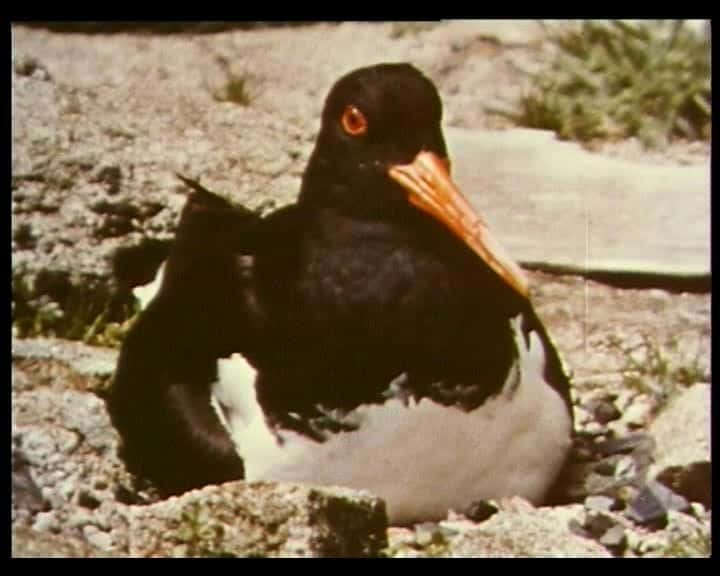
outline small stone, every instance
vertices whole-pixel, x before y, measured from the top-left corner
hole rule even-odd
[[[54,511],[49,511],[47,512],[41,512],[37,514],[32,528],[41,532],[60,532],[60,526]]]
[[[31,250],[35,248],[37,243],[37,238],[30,223],[23,223],[15,226],[13,233],[13,240],[19,250]]]
[[[105,479],[99,478],[94,482],[93,487],[98,490],[105,490],[110,487],[108,483]]]
[[[92,545],[105,551],[111,549],[112,545],[112,539],[111,535],[98,529],[96,526],[88,525],[83,528],[83,533],[88,542]]]
[[[584,428],[584,432],[589,435],[596,436],[601,436],[607,434],[607,427],[603,424],[597,421],[591,421],[586,424]]]
[[[47,510],[48,504],[44,498],[40,489],[32,476],[30,465],[21,450],[13,450],[12,457],[12,502],[13,508],[23,509],[33,513]]]
[[[599,461],[593,468],[594,472],[598,474],[603,476],[614,477],[617,463],[615,459],[610,458]]]
[[[591,512],[587,514],[583,527],[594,537],[598,538],[617,523],[613,518],[605,514],[596,512]]]
[[[83,528],[88,525],[93,525],[96,523],[94,514],[85,509],[79,508],[69,515],[67,522],[68,526],[75,528]]]
[[[635,478],[637,474],[637,467],[634,458],[631,456],[625,456],[616,463],[614,473],[614,478],[624,480]]]
[[[82,489],[77,492],[77,502],[79,506],[92,510],[93,510],[99,507],[101,503],[99,499],[94,495],[88,491]]]
[[[643,428],[647,426],[652,416],[653,408],[653,402],[645,396],[638,396],[630,405],[622,416],[624,423],[631,428]]]
[[[712,508],[712,468],[710,462],[696,462],[685,466],[670,466],[660,471],[657,475],[655,479],[670,489],[677,494],[682,496],[692,502],[698,502],[703,504],[707,508]]]
[[[609,549],[613,554],[621,555],[627,546],[627,539],[624,528],[620,525],[615,525],[607,530],[598,541],[602,545]]]
[[[423,547],[430,545],[435,539],[438,528],[436,524],[429,522],[415,525],[415,541],[418,546]]]
[[[50,75],[46,68],[40,63],[38,59],[32,56],[21,56],[16,59],[14,63],[14,69],[17,74],[21,76],[27,76],[42,80],[50,80]]]
[[[668,510],[674,510],[680,512],[688,512],[690,508],[689,502],[682,496],[674,492],[664,485],[656,481],[650,481],[647,485],[664,504]]]
[[[472,503],[465,512],[464,515],[471,520],[478,523],[485,521],[498,512],[498,508],[489,502],[483,500]]]
[[[617,508],[617,503],[615,499],[604,495],[589,495],[584,502],[584,506],[589,510],[603,512],[607,512]]]
[[[639,524],[651,528],[664,528],[667,524],[667,514],[669,509],[669,503],[676,507],[679,503],[674,501],[667,493],[673,494],[667,488],[656,482],[651,482],[646,485],[637,496],[632,500],[626,513],[629,518]]]
[[[607,456],[617,454],[627,454],[635,450],[639,449],[652,451],[654,447],[654,441],[649,435],[642,433],[635,433],[619,438],[613,438],[598,444],[597,448],[603,455]]]
[[[615,420],[619,419],[622,415],[615,404],[610,399],[597,399],[589,401],[586,405],[586,408],[594,417],[596,421],[603,425]]]
[[[97,182],[101,182],[107,184],[107,193],[111,195],[116,195],[119,191],[122,179],[122,173],[120,167],[115,165],[111,165],[109,166],[101,166],[95,175],[94,180]]]
[[[591,538],[592,536],[583,526],[577,519],[573,518],[568,523],[568,527],[571,532],[581,537],[586,538]]]

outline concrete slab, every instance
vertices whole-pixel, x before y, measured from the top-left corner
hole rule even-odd
[[[710,163],[689,166],[644,164],[590,153],[576,144],[558,141],[552,132],[520,129],[493,132],[474,131],[448,127],[446,134],[455,179],[515,259],[526,265],[540,264],[584,272],[617,272],[689,276],[710,275]]]

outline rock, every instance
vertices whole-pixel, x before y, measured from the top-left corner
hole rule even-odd
[[[86,525],[95,526],[103,532],[114,529],[118,540],[122,540],[122,521],[115,508],[122,505],[114,499],[117,493],[127,492],[133,494],[133,501],[153,501],[144,491],[133,488],[134,482],[117,456],[118,436],[111,424],[103,401],[88,389],[97,389],[96,376],[87,375],[103,372],[103,351],[79,345],[63,345],[57,342],[17,342],[13,343],[14,353],[13,372],[23,377],[13,377],[12,404],[13,451],[22,455],[23,478],[18,478],[16,472],[13,484],[13,510],[14,526],[33,527],[36,531],[57,533],[69,538],[83,538]],[[38,497],[34,491],[28,492],[26,480],[31,477],[46,505],[38,512],[37,505],[28,512],[25,502],[28,493]],[[53,357],[64,358],[86,372],[82,374],[74,370],[66,363]],[[107,536],[96,536],[95,541],[108,543]]]
[[[684,497],[691,502],[698,502],[702,504],[707,508],[712,508],[712,467],[710,462],[696,462],[683,466],[671,466],[663,469],[656,475],[656,480],[669,488],[674,492]]]
[[[617,508],[617,503],[616,499],[607,496],[599,495],[593,495],[587,497],[584,502],[584,505],[586,509],[594,511],[605,512],[613,510]]]
[[[607,548],[616,555],[622,555],[622,554],[627,546],[627,539],[624,528],[618,524],[608,529],[601,537],[598,541],[599,543]]]
[[[368,494],[344,489],[322,489],[304,486],[263,483],[230,482],[220,486],[210,486],[148,506],[129,506],[129,555],[137,556],[375,556],[385,547],[387,522],[384,503]]]
[[[94,557],[101,556],[105,557],[118,556],[118,553],[103,552],[92,546],[80,538],[54,535],[22,527],[13,527],[12,534],[12,557],[18,558],[23,557]]]
[[[672,510],[684,512],[690,509],[689,504],[683,497],[675,494],[670,490],[658,482],[650,481],[630,504],[627,513],[628,517],[639,524],[650,527],[664,527],[667,522],[667,511]]]
[[[21,76],[27,76],[46,81],[51,79],[51,76],[43,64],[35,57],[25,55],[27,56],[20,56],[14,60],[14,69],[15,73]]]
[[[57,514],[53,511],[49,511],[45,512],[40,512],[36,517],[33,526],[34,529],[39,532],[58,532],[60,529],[60,523],[57,518]]]
[[[441,540],[441,533],[437,524],[428,522],[416,525],[415,528],[415,543],[421,547],[426,547],[432,543]]]
[[[653,412],[655,408],[655,401],[647,395],[640,395],[635,397],[633,401],[622,416],[622,422],[632,429],[645,428],[651,420]]]
[[[569,525],[571,520],[580,516],[582,512],[582,506],[574,505],[549,509],[535,509],[519,512],[513,512],[502,510],[480,525],[473,525],[448,542],[446,555],[456,557],[481,557],[486,556],[519,557],[554,557],[558,556],[585,557],[610,556],[605,548],[593,541],[579,536],[571,531]]]
[[[467,518],[475,522],[483,522],[498,512],[498,508],[494,505],[486,501],[479,501],[474,503],[463,513]]]
[[[81,376],[108,378],[113,374],[117,362],[118,350],[86,345],[80,342],[47,338],[38,338],[36,339],[12,339],[12,357],[14,365],[23,360],[35,362],[46,360],[50,360],[62,362]]]
[[[464,190],[471,190],[470,199],[498,232],[500,242],[522,263],[550,263],[568,273],[586,273],[590,271],[708,275],[710,271],[709,165],[693,167],[652,166],[591,154],[575,143],[561,142],[549,131],[515,129],[497,132],[451,128],[445,133],[458,184]],[[693,189],[692,203],[681,202],[678,191]],[[592,242],[586,242],[586,223],[593,223]],[[519,216],[522,220],[522,234],[517,233]],[[655,199],[651,208],[646,201],[650,194]],[[493,190],[493,195],[483,194],[483,190]],[[615,209],[622,205],[622,215]]]
[[[43,497],[41,492],[32,476],[29,463],[20,450],[13,450],[12,457],[12,507],[15,509],[24,509],[31,513],[35,513],[47,510],[48,506],[47,502]]]
[[[610,529],[616,525],[617,523],[610,515],[598,512],[592,511],[587,514],[583,527],[592,537],[598,538],[604,534]]]
[[[665,529],[648,533],[631,530],[627,531],[629,552],[645,557],[709,557],[711,553],[711,533],[709,523],[691,517],[685,514],[672,510],[667,514],[667,525]]]
[[[656,441],[655,462],[649,469],[650,478],[663,478],[669,486],[678,488],[691,499],[707,504],[711,502],[711,486],[709,469],[711,460],[710,450],[711,440],[711,420],[710,409],[711,393],[709,384],[696,384],[684,390],[668,404],[651,425],[649,431]],[[676,472],[679,468],[684,468],[686,472]],[[677,477],[676,481],[671,480]]]
[[[666,515],[668,511],[663,504],[649,489],[645,489],[631,502],[627,515],[631,519],[641,525],[646,526],[663,528],[667,521]]]
[[[622,415],[618,408],[612,400],[607,398],[602,398],[598,399],[594,399],[588,402],[585,407],[593,416],[598,423],[602,424],[606,424],[612,421],[619,419]]]
[[[32,250],[36,247],[37,241],[37,237],[33,230],[31,223],[23,223],[13,229],[13,240],[18,249],[23,250]]]
[[[120,166],[116,165],[106,165],[99,167],[94,177],[94,181],[105,183],[107,186],[107,193],[110,195],[114,195],[119,192],[122,179],[122,172]]]
[[[638,450],[651,450],[654,445],[653,438],[647,434],[643,433],[633,433],[619,438],[615,438],[604,441],[597,446],[600,453],[605,456],[620,454],[626,454]]]

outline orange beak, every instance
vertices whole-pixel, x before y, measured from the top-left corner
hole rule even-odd
[[[498,242],[490,233],[486,225],[451,179],[449,172],[449,162],[430,152],[425,151],[419,153],[411,164],[391,166],[388,174],[409,193],[408,199],[413,205],[434,217],[465,243],[508,284],[526,299],[529,293],[528,281],[523,271],[506,253]]]

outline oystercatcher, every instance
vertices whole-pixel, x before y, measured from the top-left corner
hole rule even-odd
[[[327,96],[315,148],[305,172],[297,202],[262,218],[215,195],[193,181],[185,180],[194,191],[186,203],[158,293],[129,333],[121,351],[110,403],[112,418],[123,438],[123,453],[129,468],[169,493],[237,478],[348,486],[368,490],[386,499],[391,523],[439,519],[478,500],[517,495],[542,503],[560,470],[570,446],[573,425],[568,382],[556,349],[531,304],[525,275],[493,239],[486,225],[453,182],[441,124],[442,104],[434,84],[414,67],[405,63],[376,65],[352,71],[337,81]]]

